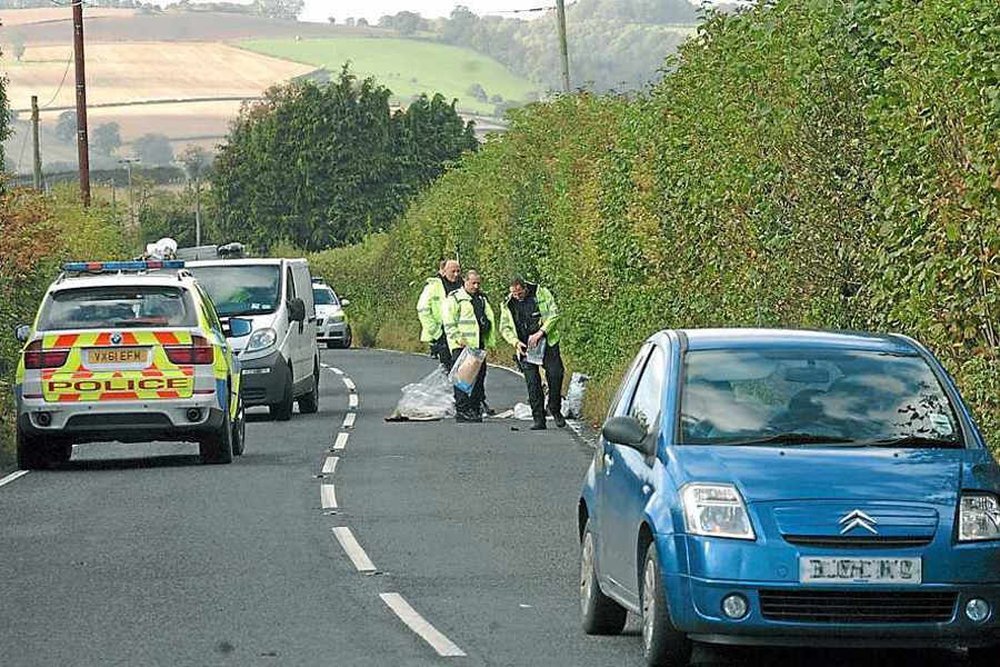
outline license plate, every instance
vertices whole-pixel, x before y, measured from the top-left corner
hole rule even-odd
[[[123,364],[134,364],[147,363],[148,348],[136,347],[126,347],[124,348],[100,348],[88,350],[88,364],[102,365]]]
[[[922,582],[922,560],[918,558],[831,557],[800,557],[800,582],[816,584],[880,584],[917,585]]]

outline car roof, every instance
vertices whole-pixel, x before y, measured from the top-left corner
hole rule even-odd
[[[180,275],[175,271],[155,271],[151,273],[129,273],[87,274],[75,275],[61,278],[50,286],[49,291],[56,292],[82,288],[129,286],[127,285],[142,286],[175,287],[191,289],[195,283],[195,279],[188,275]]]
[[[863,332],[793,329],[744,328],[707,328],[703,329],[681,329],[676,332],[685,337],[688,350],[772,348],[808,348],[847,349],[910,355],[919,353],[914,344],[904,336]],[[667,330],[657,335],[668,335]]]

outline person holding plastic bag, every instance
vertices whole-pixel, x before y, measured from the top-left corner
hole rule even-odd
[[[471,270],[466,273],[463,287],[450,294],[442,303],[442,319],[447,342],[452,355],[452,377],[455,385],[456,423],[482,423],[482,417],[486,371],[485,351],[496,344],[496,329],[493,310],[481,289],[481,279],[477,271]]]

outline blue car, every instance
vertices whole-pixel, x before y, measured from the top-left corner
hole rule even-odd
[[[694,642],[735,645],[965,648],[973,665],[1000,664],[1000,472],[959,393],[939,362],[922,345],[904,336],[802,331],[733,329],[660,331],[643,345],[615,396],[579,501],[581,613],[584,630],[591,635],[621,632],[628,610],[641,616],[644,654],[649,665],[686,665]]]

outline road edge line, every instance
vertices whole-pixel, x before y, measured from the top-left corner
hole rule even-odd
[[[13,482],[28,474],[31,471],[25,470],[18,470],[8,475],[0,478],[0,487],[4,486]]]

